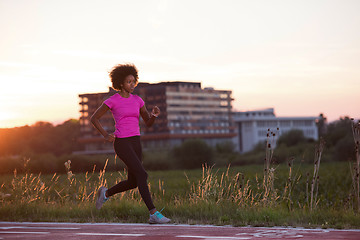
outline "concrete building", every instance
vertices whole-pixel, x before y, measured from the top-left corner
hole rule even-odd
[[[103,102],[103,101],[111,96],[117,92],[112,89],[113,88],[109,88],[109,92],[101,93],[95,93],[81,94],[79,95],[80,101],[80,127],[81,137],[79,141],[84,148],[80,150],[73,153],[76,154],[113,154],[114,152],[113,147],[111,143],[105,141],[104,139],[92,125],[90,121],[90,117]],[[115,132],[113,116],[109,110],[100,120],[100,121],[105,130],[109,132]]]
[[[252,150],[255,146],[257,144],[262,141],[265,141],[267,137],[268,129],[274,132],[278,129],[278,136],[287,132],[291,130],[296,129],[303,131],[305,137],[313,139],[318,141],[318,129],[316,123],[318,117],[276,117],[272,108],[262,110],[239,112],[234,112],[234,120],[236,127],[237,137],[234,144],[239,148],[237,150],[242,153]]]
[[[185,139],[194,138],[200,138],[205,140],[209,145],[214,146],[218,143],[225,141],[232,141],[236,136],[234,123],[232,117],[232,102],[231,91],[221,90],[216,90],[212,88],[202,88],[200,82],[162,82],[157,84],[143,83],[139,83],[135,90],[134,94],[139,95],[144,101],[149,112],[155,105],[160,108],[161,113],[155,124],[150,128],[145,127],[144,123],[140,120],[141,130],[141,139],[144,149],[151,148],[169,148],[182,143]],[[82,154],[111,153],[113,152],[111,143],[107,143],[103,139],[90,123],[90,117],[96,109],[106,99],[117,92],[110,88],[108,93],[80,94],[81,115],[80,120],[82,136],[80,140],[84,147],[83,150],[77,153]],[[114,122],[111,114],[109,111],[100,121],[106,130],[110,132],[114,132]]]

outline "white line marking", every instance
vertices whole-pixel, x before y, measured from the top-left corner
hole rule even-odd
[[[302,235],[295,231],[289,230],[283,230],[276,229],[272,230],[257,230],[256,232],[250,233],[241,233],[235,234],[238,236],[243,235],[250,236],[258,238],[303,238],[303,235]]]
[[[0,227],[0,229],[6,230],[11,229],[38,229],[55,230],[77,230],[81,228],[72,228],[68,227],[70,228],[60,227],[36,227],[20,226],[12,226],[8,227]]]
[[[92,236],[90,235],[103,236],[123,236],[136,237],[145,236],[145,234],[125,234],[109,233],[76,233],[76,235],[83,235],[88,236],[86,235]]]
[[[210,239],[228,239],[237,240],[241,240],[252,239],[249,237],[234,237],[218,236],[200,236],[184,235],[180,235],[175,237],[182,238],[193,238]]]
[[[51,232],[13,232],[1,231],[0,234],[6,233],[7,234],[48,234]]]

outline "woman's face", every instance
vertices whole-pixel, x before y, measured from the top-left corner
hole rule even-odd
[[[123,91],[124,90],[129,93],[132,93],[134,90],[136,86],[136,81],[134,76],[132,75],[127,75],[129,76],[125,77],[124,81],[121,85]]]

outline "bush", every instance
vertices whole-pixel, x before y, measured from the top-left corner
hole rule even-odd
[[[355,152],[355,145],[353,137],[349,135],[347,135],[339,140],[336,144],[335,147],[335,160],[340,161],[346,161],[350,160],[352,161],[354,160],[356,155]]]
[[[300,143],[306,142],[306,139],[303,133],[303,131],[295,129],[296,130],[290,130],[290,131],[283,134],[279,137],[278,142],[279,145],[284,144],[288,147],[296,145]]]
[[[189,139],[184,141],[182,145],[173,148],[171,153],[176,162],[178,166],[182,168],[189,169],[200,168],[204,164],[213,165],[213,149],[205,143],[207,142],[200,139]]]
[[[175,168],[173,159],[169,157],[169,153],[166,151],[147,151],[142,154],[144,154],[143,159],[143,164],[146,170],[166,170],[173,169]]]
[[[216,152],[222,154],[229,154],[234,152],[235,148],[235,146],[233,142],[229,141],[226,141],[216,144]]]
[[[36,154],[32,155],[29,159],[28,167],[31,173],[54,173],[58,171],[57,166],[57,159],[54,154],[49,153],[46,153],[42,154]]]
[[[288,146],[285,143],[278,145],[274,151],[273,162],[278,163],[286,162],[287,159],[292,158],[308,163],[312,163],[314,160],[314,152],[315,144],[313,143],[309,143],[304,142],[300,143],[296,144],[298,145]]]
[[[226,166],[233,163],[236,159],[238,155],[239,154],[235,152],[235,146],[233,142],[231,141],[223,141],[223,142],[216,144],[215,151],[216,149],[215,158],[215,163],[217,167]]]
[[[7,157],[0,157],[0,174],[12,174],[16,168],[16,170],[19,174],[20,173],[24,172],[24,164],[26,160],[21,156],[11,156]]]
[[[95,155],[91,156],[87,155],[65,155],[58,159],[58,167],[61,171],[65,171],[64,163],[68,160],[71,160],[71,170],[74,172],[91,172],[95,169],[96,172],[103,170],[107,160],[106,170],[107,172],[116,171],[120,171],[124,169],[125,165],[122,160],[115,156],[111,154],[109,155]]]

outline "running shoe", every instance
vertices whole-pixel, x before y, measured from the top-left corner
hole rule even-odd
[[[98,192],[98,196],[96,202],[96,208],[99,209],[102,207],[102,206],[108,199],[105,195],[107,188],[102,186],[102,187],[99,188]]]
[[[153,214],[150,214],[150,216],[149,223],[152,224],[160,224],[169,223],[171,220],[162,215],[159,211],[157,211]]]

